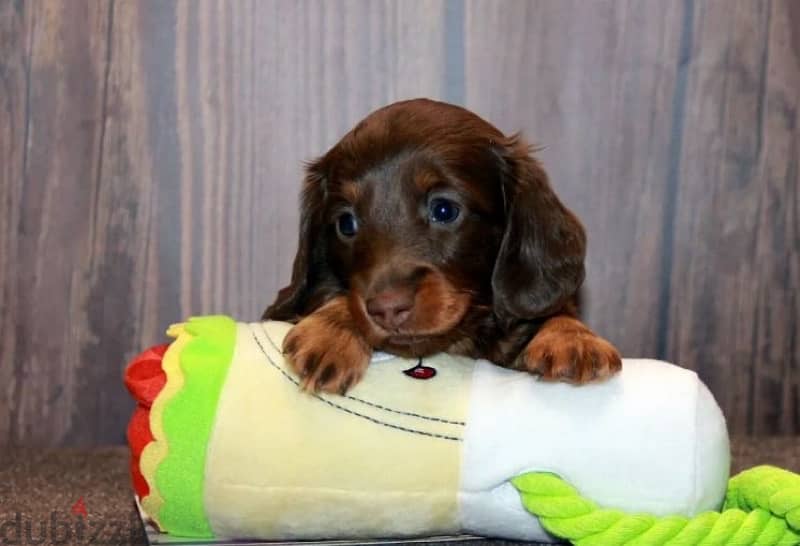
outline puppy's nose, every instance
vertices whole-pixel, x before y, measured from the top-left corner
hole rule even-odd
[[[373,320],[379,325],[385,329],[393,329],[402,325],[410,317],[414,302],[414,295],[412,291],[408,289],[389,289],[381,292],[366,301],[367,311]]]

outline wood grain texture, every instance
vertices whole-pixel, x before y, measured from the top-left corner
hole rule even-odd
[[[15,297],[15,276],[13,272],[19,241],[16,235],[16,227],[19,221],[19,209],[26,159],[27,124],[26,119],[28,112],[28,71],[30,54],[31,18],[19,3],[6,2],[0,4],[0,52],[5,53],[0,56],[0,443],[10,435],[15,384],[14,369],[12,363],[16,345],[13,327],[12,302]]]
[[[7,410],[2,437],[59,443],[74,426],[72,411],[82,395],[103,398],[108,395],[98,391],[99,384],[111,385],[110,380],[91,385],[88,392],[82,393],[82,359],[80,337],[85,335],[81,319],[85,314],[88,265],[85,260],[92,235],[87,217],[93,209],[93,191],[99,176],[104,109],[103,104],[109,17],[108,3],[42,3],[4,5],[24,29],[28,45],[15,52],[11,62],[25,67],[24,122],[16,131],[14,149],[22,149],[23,160],[14,170],[15,176],[3,183],[3,249],[3,284],[5,293],[2,317],[3,342],[1,367],[4,377],[1,406]],[[107,370],[108,366],[100,362],[93,370]],[[104,420],[92,418],[99,426]]]
[[[800,316],[800,219],[797,212],[800,205],[800,140],[797,125],[800,101],[800,12],[796,2],[784,1],[734,3],[717,1],[692,4],[691,61],[687,68],[687,87],[676,199],[671,271],[668,355],[698,370],[718,397],[734,431],[796,433],[800,428],[798,320]]]
[[[585,319],[629,355],[665,357],[697,370],[713,389],[737,433],[800,433],[798,330],[800,277],[798,90],[800,86],[800,9],[794,0],[708,1],[455,0],[347,1],[79,0],[72,2],[0,0],[0,444],[91,444],[121,442],[131,404],[119,381],[125,363],[137,350],[161,340],[164,326],[188,315],[220,312],[254,320],[287,279],[296,243],[297,197],[303,161],[322,153],[367,112],[393,101],[422,95],[465,104],[506,131],[521,130],[545,150],[540,153],[560,195],[585,221],[590,239]]]

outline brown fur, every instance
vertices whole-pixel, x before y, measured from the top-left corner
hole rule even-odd
[[[305,390],[314,391],[322,389],[332,392],[344,392],[361,379],[368,365],[372,350],[358,331],[348,309],[347,299],[342,296],[336,296],[292,328],[285,338],[283,345],[284,351],[292,356],[291,360],[301,380],[301,387]]]
[[[621,368],[618,351],[576,319],[574,299],[584,276],[585,233],[579,222],[552,191],[546,173],[519,136],[508,137],[471,112],[455,106],[421,99],[392,104],[369,115],[323,156],[309,165],[303,188],[299,243],[290,283],[264,313],[264,318],[297,322],[283,344],[289,360],[303,378],[305,389],[344,392],[362,377],[373,347],[404,356],[423,356],[442,351],[488,359],[502,366],[524,369],[547,378],[581,383],[606,377]],[[459,217],[451,223],[432,222],[428,207],[434,198],[445,198],[459,207]],[[351,238],[337,233],[336,222],[343,213],[352,213],[358,219],[358,232]]]

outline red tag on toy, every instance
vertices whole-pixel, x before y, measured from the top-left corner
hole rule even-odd
[[[412,368],[403,371],[403,373],[412,378],[425,380],[433,378],[437,373],[436,369],[422,364],[422,359],[420,359],[417,365]]]

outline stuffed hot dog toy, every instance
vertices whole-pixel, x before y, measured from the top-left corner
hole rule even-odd
[[[172,343],[147,350],[129,364],[125,381],[138,404],[128,430],[132,480],[142,508],[163,532],[186,537],[289,539],[402,537],[462,533],[526,540],[554,541],[561,537],[579,544],[800,544],[800,476],[770,467],[758,467],[728,482],[729,448],[725,421],[712,395],[693,372],[655,360],[626,359],[621,373],[605,383],[582,386],[543,382],[525,373],[508,370],[483,362],[443,354],[417,361],[376,353],[364,380],[344,396],[301,393],[297,378],[282,356],[281,341],[292,325],[278,322],[238,323],[225,316],[208,316],[169,327]]]

